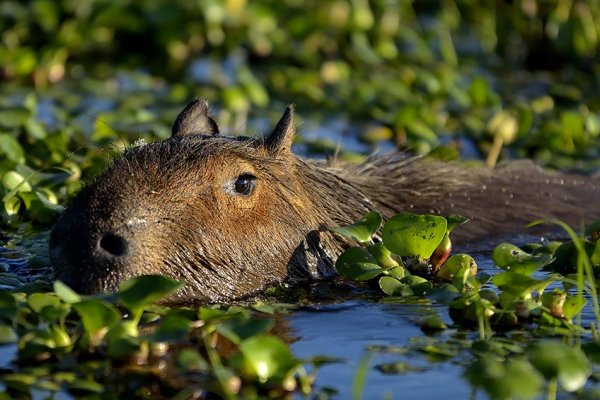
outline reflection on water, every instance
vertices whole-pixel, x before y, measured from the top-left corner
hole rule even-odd
[[[301,358],[319,355],[326,355],[346,359],[344,363],[332,364],[324,367],[319,371],[317,382],[318,387],[332,387],[339,391],[339,399],[346,399],[351,397],[352,386],[361,360],[366,354],[366,347],[374,345],[405,347],[413,337],[424,336],[423,332],[411,321],[436,311],[430,305],[408,304],[394,304],[359,302],[348,302],[340,305],[325,306],[317,310],[296,312],[289,318],[292,331],[301,338],[291,345],[294,354]],[[381,399],[388,394],[395,398],[433,399],[440,398],[468,398],[471,392],[469,385],[461,379],[462,369],[450,362],[430,363],[423,357],[408,356],[395,353],[374,353],[370,360],[370,365],[363,395],[363,399]],[[372,367],[378,364],[398,361],[405,361],[416,367],[423,367],[420,371],[397,375],[386,375]]]

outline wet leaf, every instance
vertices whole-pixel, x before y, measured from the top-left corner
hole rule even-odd
[[[121,318],[120,312],[111,304],[104,300],[91,298],[87,299],[84,299],[74,304],[73,307],[79,315],[82,321],[84,328],[88,335],[92,336],[105,329],[107,330],[113,327]]]
[[[60,281],[56,281],[53,283],[54,291],[59,298],[66,303],[72,304],[81,301],[81,297],[74,291],[66,285]]]
[[[185,370],[190,370],[205,371],[209,370],[210,366],[206,360],[196,351],[191,349],[182,349],[177,356],[176,361],[177,366]]]
[[[5,325],[0,324],[0,345],[4,344],[13,343],[17,341],[18,337],[16,333],[12,327]]]
[[[373,234],[380,228],[382,222],[382,218],[380,214],[376,212],[370,212],[353,224],[341,227],[329,228],[333,231],[352,238],[360,242],[369,242],[372,238]]]
[[[252,372],[258,379],[259,381],[264,383],[272,377],[285,375],[297,363],[286,344],[276,337],[263,335],[257,335],[245,340],[240,343],[239,349],[244,358],[245,362]]]
[[[175,342],[180,341],[186,337],[191,329],[190,321],[186,318],[176,315],[166,315],[161,322],[157,329],[150,337],[153,341],[164,342]]]
[[[548,263],[551,259],[551,256],[547,254],[542,254],[532,255],[509,243],[502,243],[495,248],[492,255],[493,260],[497,266],[507,271],[510,271],[525,275],[529,275],[538,270]]]
[[[499,361],[492,357],[487,358],[479,358],[466,368],[465,375],[472,385],[484,389],[489,396],[496,399],[513,398],[519,398],[523,399],[536,398],[542,393],[543,387],[543,379],[539,372],[526,360],[519,358],[511,358],[503,362]]]
[[[400,256],[414,256],[424,259],[429,259],[444,237],[447,227],[446,219],[442,217],[430,215],[419,215],[404,213],[396,215],[388,220],[383,227],[382,235],[383,243],[391,252]]]
[[[379,266],[376,259],[365,249],[354,247],[347,250],[338,257],[335,266],[339,273],[346,277],[359,281],[369,280],[381,274],[384,269]]]
[[[548,380],[557,378],[562,388],[570,393],[580,389],[586,383],[588,378],[591,374],[591,365],[584,353],[579,348],[570,346],[561,342],[549,340],[541,340],[532,344],[527,351],[527,355],[531,362],[544,376]]]
[[[141,311],[147,304],[158,301],[174,292],[178,289],[183,286],[183,283],[177,281],[160,275],[146,275],[138,277],[132,278],[124,282],[120,285],[118,294],[123,304],[131,310],[135,314],[141,317]]]
[[[226,337],[234,343],[238,344],[245,340],[257,335],[267,333],[273,326],[273,321],[269,319],[255,318],[248,319],[233,319],[225,322],[217,326],[217,331],[222,335]]]

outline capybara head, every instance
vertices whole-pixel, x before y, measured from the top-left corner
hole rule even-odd
[[[307,194],[308,189],[297,172],[300,161],[290,152],[294,133],[293,108],[289,106],[270,135],[265,138],[226,137],[219,134],[217,124],[209,114],[206,102],[197,100],[186,107],[175,121],[171,138],[161,142],[142,145],[129,149],[92,183],[80,192],[57,222],[51,233],[50,254],[58,278],[79,291],[91,293],[116,290],[119,283],[130,277],[146,274],[160,274],[185,281],[187,285],[178,294],[180,300],[216,301],[245,295],[306,268],[312,259],[314,266],[313,275],[332,273],[331,260],[315,255],[322,251],[317,232],[321,225]],[[318,239],[309,241],[312,230]]]

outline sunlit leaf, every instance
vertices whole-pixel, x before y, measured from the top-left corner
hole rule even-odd
[[[86,331],[89,335],[93,335],[103,329],[107,330],[113,327],[121,318],[120,312],[111,304],[104,300],[90,298],[88,299],[84,299],[74,304],[73,307],[79,315]]]
[[[538,270],[548,263],[551,259],[551,256],[547,254],[542,254],[532,255],[523,251],[518,247],[509,243],[502,243],[495,248],[491,257],[497,266],[505,270],[519,273],[525,275],[529,275]]]
[[[382,235],[383,243],[391,252],[400,256],[416,256],[424,259],[428,259],[441,242],[445,235],[447,227],[446,219],[440,216],[428,215],[418,215],[405,213],[401,213],[391,218],[385,224],[383,228]]]
[[[293,357],[287,345],[279,339],[273,336],[257,335],[241,342],[239,346],[240,351],[243,356],[245,361],[259,381],[264,383],[270,378],[277,375],[280,376],[286,374],[290,368],[298,363]]]
[[[380,227],[382,222],[382,218],[380,214],[376,212],[369,212],[355,223],[347,226],[330,228],[333,231],[352,238],[360,242],[367,242],[371,240],[373,235]]]
[[[590,363],[581,349],[557,341],[549,340],[541,340],[531,344],[527,352],[529,358],[531,362],[548,380],[557,378],[562,388],[569,392],[573,392],[584,386],[591,373],[591,367]]]

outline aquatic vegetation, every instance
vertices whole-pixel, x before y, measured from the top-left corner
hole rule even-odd
[[[268,333],[274,324],[267,314],[259,315],[241,307],[169,308],[155,303],[181,287],[181,283],[159,276],[143,276],[124,282],[118,293],[108,297],[79,295],[59,281],[54,282],[54,292],[32,294],[0,292],[0,344],[15,346],[15,360],[4,360],[0,375],[2,391],[17,397],[31,395],[35,390],[48,393],[67,392],[77,396],[97,395],[108,390],[139,397],[172,396],[204,398],[210,394],[225,398],[260,395],[269,398],[278,398],[294,391],[309,393],[318,367],[329,360],[301,361],[294,357],[283,340]],[[310,374],[303,366],[313,365]]]
[[[541,395],[546,381],[549,392],[555,392],[557,382],[564,391],[573,392],[582,389],[592,373],[592,364],[596,362],[600,318],[594,268],[600,268],[599,260],[595,256],[600,245],[597,234],[598,222],[593,223],[587,230],[589,239],[578,235],[566,225],[557,220],[572,238],[561,244],[554,242],[529,245],[530,253],[510,243],[501,243],[493,250],[492,259],[501,272],[491,275],[477,272],[475,260],[468,254],[456,254],[449,257],[437,268],[438,259],[434,255],[435,249],[451,249],[449,224],[445,218],[431,215],[398,214],[382,224],[380,237],[377,232],[382,220],[370,213],[350,227],[333,228],[335,232],[353,237],[361,231],[361,247],[352,247],[340,256],[336,265],[341,274],[356,281],[377,282],[382,292],[389,296],[424,296],[446,306],[456,328],[479,331],[479,339],[459,347],[451,356],[455,356],[461,351],[470,351],[474,357],[465,370],[465,376],[474,387],[481,387],[493,398],[533,398]],[[548,339],[513,344],[512,348],[498,347],[496,336],[515,330],[525,330],[542,337],[562,337],[563,341]],[[449,328],[439,316],[433,315],[418,320],[419,326],[426,332],[442,331]],[[582,323],[581,314],[591,297],[596,320]],[[369,249],[374,247],[386,257],[374,257]],[[447,220],[465,222],[461,217],[453,216]],[[395,369],[390,365],[378,366],[388,371]],[[538,274],[545,269],[550,270],[549,274]],[[441,344],[428,344],[436,347]]]

